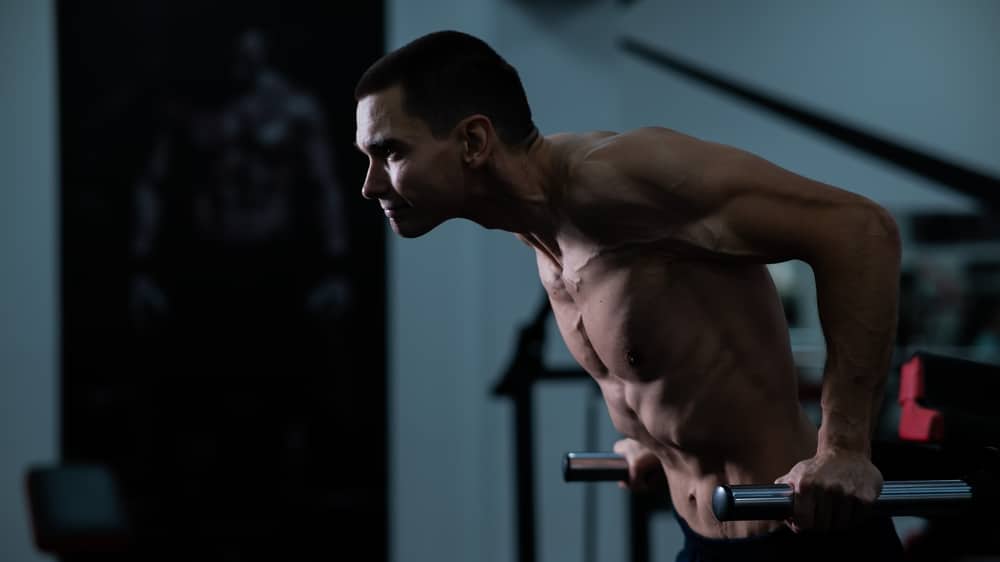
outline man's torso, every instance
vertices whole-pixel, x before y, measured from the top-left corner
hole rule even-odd
[[[630,200],[630,182],[606,167],[588,170],[572,162],[591,147],[615,138],[595,135],[560,140],[575,169],[558,203],[555,248],[534,240],[540,277],[549,296],[557,324],[573,357],[598,381],[615,428],[656,452],[667,474],[674,508],[696,531],[706,536],[744,536],[772,530],[778,523],[717,523],[709,510],[711,493],[718,483],[769,483],[815,451],[815,433],[799,407],[786,321],[773,283],[764,264],[714,260],[689,250],[674,237],[652,236],[642,223],[651,219],[613,201]]]

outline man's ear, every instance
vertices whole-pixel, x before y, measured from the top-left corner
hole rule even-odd
[[[492,123],[488,117],[478,114],[467,117],[459,123],[458,129],[463,145],[463,161],[471,167],[478,167],[487,162],[493,150],[496,137]]]

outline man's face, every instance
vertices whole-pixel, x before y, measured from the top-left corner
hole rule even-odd
[[[462,205],[463,189],[460,143],[453,138],[435,139],[425,121],[409,115],[402,109],[402,93],[398,86],[361,98],[357,106],[356,145],[369,158],[369,168],[361,194],[367,199],[377,199],[395,232],[404,237],[416,237],[428,232],[445,220],[457,216]]]

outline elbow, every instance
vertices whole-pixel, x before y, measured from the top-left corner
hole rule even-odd
[[[844,223],[852,225],[849,229],[854,234],[850,236],[851,243],[845,244],[844,248],[852,248],[853,260],[861,257],[870,263],[875,260],[887,267],[899,270],[901,261],[902,247],[900,230],[893,216],[884,208],[870,201],[866,201],[854,207],[849,219]]]
[[[869,232],[874,239],[880,241],[882,245],[887,253],[887,258],[898,264],[901,258],[902,246],[900,231],[897,223],[892,215],[887,210],[880,206],[875,204],[871,204],[870,209],[866,232]]]

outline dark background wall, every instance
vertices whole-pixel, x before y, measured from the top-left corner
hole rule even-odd
[[[358,549],[373,561],[385,557],[386,517],[384,239],[380,217],[359,212],[364,163],[354,150],[354,82],[382,49],[381,3],[157,2],[57,3],[61,176],[62,352],[61,449],[63,461],[103,462],[115,471],[135,525],[139,548],[148,557],[311,560]],[[365,458],[361,470],[351,459]]]

